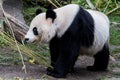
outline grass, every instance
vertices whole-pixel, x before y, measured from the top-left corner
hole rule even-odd
[[[113,45],[120,45],[120,16],[118,15],[110,15],[109,17],[111,22],[110,35],[110,43]]]
[[[36,9],[41,8],[38,6],[34,6],[24,7],[23,5],[23,8],[22,12],[25,20],[28,26],[33,18],[34,17],[36,16],[35,12],[36,14]],[[43,13],[45,10],[45,8],[42,8]]]
[[[28,26],[35,15],[35,12],[38,7],[39,6],[35,6],[33,7],[23,7],[23,11],[22,12],[25,20],[27,24]]]
[[[110,29],[110,43],[113,45],[120,45],[120,28],[117,27],[120,27],[120,25],[116,26],[117,25],[112,25]]]
[[[118,15],[109,15],[110,23],[111,21],[110,32],[110,44],[116,46],[120,46],[120,16]],[[120,48],[115,48],[110,50],[111,55],[113,55],[119,53],[120,53]]]
[[[102,76],[97,79],[95,80],[105,80],[109,79],[105,76]]]
[[[116,49],[111,49],[110,51],[111,55],[113,55],[119,53],[120,53],[120,48],[114,48]]]
[[[27,78],[15,77],[14,78],[10,78],[7,80],[34,80],[36,79]],[[36,80],[49,80],[43,76],[44,77],[42,77],[39,79]],[[0,80],[4,80],[4,79],[0,77]]]
[[[119,62],[115,62],[112,66],[113,67],[120,67],[120,63]]]

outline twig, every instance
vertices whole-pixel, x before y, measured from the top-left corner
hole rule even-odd
[[[106,15],[108,15],[114,12],[120,8],[120,6],[117,6],[117,7],[106,13]]]
[[[110,22],[115,25],[120,25],[120,23],[116,22]]]
[[[86,0],[86,1],[90,8],[96,10],[95,6],[94,6],[90,0]]]
[[[118,7],[117,1],[115,0],[116,7],[117,5]]]
[[[49,2],[54,6],[57,8],[59,8],[50,0],[47,1]]]
[[[59,5],[60,8],[61,6],[57,0],[53,0]]]
[[[108,8],[109,4],[110,4],[110,0],[109,0],[103,12],[105,13],[107,8]]]
[[[100,0],[97,0],[96,5],[95,3],[95,7],[99,7],[98,6]]]

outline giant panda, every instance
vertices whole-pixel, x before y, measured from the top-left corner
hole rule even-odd
[[[94,58],[94,62],[93,66],[88,66],[87,69],[89,71],[102,71],[106,70],[109,62],[109,22],[108,17],[104,14],[98,11],[88,9],[84,9],[80,6],[76,4],[68,4],[68,5],[52,10],[50,10],[50,9],[43,13],[38,14],[32,21],[29,29],[25,36],[25,41],[28,42],[34,42],[49,43],[50,52],[51,58],[51,66],[54,68],[47,68],[47,74],[54,77],[58,78],[62,78],[66,77],[67,73],[68,73],[73,70],[74,65],[79,55],[84,55],[93,56]]]

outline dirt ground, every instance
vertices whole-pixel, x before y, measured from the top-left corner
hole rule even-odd
[[[16,65],[12,63],[10,62],[12,61],[8,61],[7,64],[8,65],[0,65],[0,77],[4,79],[5,80],[7,80],[12,79],[16,77],[23,78],[29,78],[33,80],[39,80],[43,78],[41,77],[43,77],[48,80],[60,80],[62,79],[57,79],[46,75],[46,67],[42,65],[34,64],[32,64],[28,62],[25,63],[27,69],[27,73],[26,75],[23,69],[22,71],[22,65],[20,61],[17,65]],[[112,74],[112,70],[110,69],[108,71],[100,72],[90,72],[86,70],[86,66],[94,64],[93,63],[93,59],[92,57],[82,56],[80,56],[75,65],[75,72],[73,73],[69,73],[67,76],[67,78],[61,80],[96,80],[104,76],[111,77],[115,76]],[[0,52],[3,53],[5,52],[10,53],[5,48],[1,47],[0,48]],[[114,62],[110,62],[111,65]],[[110,66],[108,67],[110,68]]]

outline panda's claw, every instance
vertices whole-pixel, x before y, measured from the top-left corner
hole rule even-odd
[[[90,71],[104,71],[107,70],[101,67],[89,66],[87,66],[87,70]]]

